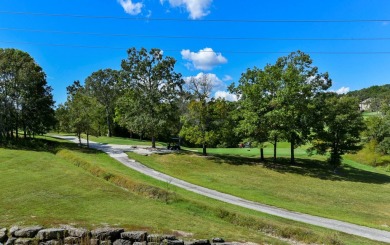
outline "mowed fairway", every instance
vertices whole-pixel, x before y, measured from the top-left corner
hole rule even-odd
[[[110,137],[102,136],[96,137],[94,136],[89,136],[89,140],[100,143],[107,144],[127,145],[140,146],[150,146],[152,145],[151,141],[135,139],[133,138]],[[156,146],[160,146],[165,145],[165,143],[157,142],[156,141]],[[85,134],[81,136],[85,139],[87,138]]]
[[[211,154],[228,155],[236,156],[255,157],[260,157],[260,152],[259,148],[252,147],[254,148],[207,148],[207,152]],[[277,146],[277,156],[280,157],[290,156],[290,144],[286,142],[280,142]],[[307,146],[302,146],[294,150],[296,157],[306,156],[308,155],[306,151]],[[264,149],[264,156],[273,156],[273,145],[267,143]],[[202,153],[202,148],[184,148],[190,151]]]
[[[131,157],[152,168],[165,173],[192,183],[251,200],[291,210],[335,219],[386,230],[390,230],[390,176],[383,172],[377,174],[374,169],[365,170],[347,165],[336,174],[323,162],[311,158],[297,159],[297,165],[289,166],[289,159],[280,159],[278,165],[270,162],[264,165],[259,163],[257,159],[222,155],[215,155],[211,157],[204,157],[197,154],[177,154],[144,156],[128,153]]]

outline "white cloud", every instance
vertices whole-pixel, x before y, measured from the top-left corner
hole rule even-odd
[[[200,79],[205,75],[206,75],[208,79],[211,83],[213,88],[219,89],[217,88],[223,88],[224,86],[223,82],[222,80],[218,78],[216,74],[210,73],[205,74],[205,73],[202,72],[194,76],[185,77],[184,80],[187,84],[192,78],[199,79]]]
[[[231,81],[234,79],[229,75],[225,75],[222,80],[225,81]]]
[[[216,66],[227,63],[228,61],[221,53],[217,53],[212,50],[214,49],[209,48],[205,48],[196,53],[189,50],[182,50],[181,52],[182,58],[186,60],[191,61],[192,66],[196,69],[201,70],[211,70]],[[191,67],[187,65],[187,68]]]
[[[349,92],[350,90],[350,88],[348,87],[342,87],[334,92],[338,93],[336,94],[345,94]]]
[[[132,0],[118,0],[118,2],[123,8],[125,12],[131,15],[137,15],[141,13],[142,9],[144,6],[141,2],[135,3],[132,2]]]
[[[237,101],[238,99],[236,95],[228,93],[229,92],[223,91],[218,91],[216,92],[214,97],[217,98],[222,98],[228,101]]]
[[[160,0],[161,5],[162,4],[167,1],[168,1],[171,7],[185,7],[188,13],[189,12],[190,14],[189,18],[194,19],[199,19],[203,17],[208,15],[210,13],[209,8],[213,0]]]

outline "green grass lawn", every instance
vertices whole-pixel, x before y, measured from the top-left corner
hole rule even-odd
[[[379,115],[380,112],[363,112],[363,117],[366,118]]]
[[[171,204],[167,204],[159,199],[151,198],[121,188],[74,165],[72,161],[80,157],[85,161],[95,161],[102,167],[109,167],[113,162],[109,157],[102,153],[90,151],[81,152],[76,149],[68,150],[61,150],[56,154],[48,152],[0,149],[0,173],[2,177],[2,185],[0,195],[0,226],[42,224],[40,225],[54,226],[60,224],[73,224],[92,228],[108,224],[133,229],[146,229],[159,232],[172,232],[172,230],[182,230],[194,233],[198,236],[223,236],[239,240],[252,239],[259,241],[280,243],[275,239],[270,238],[259,232],[250,234],[254,232],[233,225],[212,215],[209,210],[192,210],[188,203],[184,201]],[[96,164],[93,168],[99,168]]]
[[[100,227],[105,225],[118,226],[130,229],[146,229],[151,232],[170,233],[177,230],[193,233],[195,238],[207,238],[221,236],[231,241],[248,241],[272,244],[285,244],[285,242],[265,235],[265,231],[279,237],[283,237],[310,243],[339,244],[379,244],[369,240],[279,218],[226,204],[191,193],[150,178],[128,168],[103,153],[91,150],[77,148],[75,144],[49,139],[51,140],[37,140],[30,145],[23,145],[23,151],[16,147],[0,148],[0,174],[2,178],[0,197],[0,226],[25,225],[38,225],[54,226],[61,224],[70,224],[89,228]]]
[[[90,136],[89,135],[89,139],[92,141],[105,144],[109,144],[128,145],[135,145],[146,146],[150,146],[152,145],[151,141],[142,140],[130,138],[114,137],[98,136],[100,137]],[[156,142],[156,146],[162,146],[166,144],[161,142]],[[83,138],[86,139],[86,135],[83,135]]]
[[[258,159],[223,155],[215,155],[211,157],[203,157],[197,154],[188,153],[178,154],[143,156],[129,153],[129,156],[152,168],[189,182],[251,200],[291,210],[345,221],[386,230],[390,230],[390,176],[386,173],[372,168],[368,171],[358,164],[352,165],[345,164],[342,169],[336,174],[319,158],[305,158],[297,159],[297,164],[293,166],[289,165],[289,159],[281,159],[276,165],[271,162],[264,164],[259,164]]]
[[[211,154],[230,155],[234,156],[255,157],[260,157],[260,149],[254,147],[252,148],[207,148],[207,153]],[[279,142],[277,148],[277,157],[290,157],[290,144],[286,142]],[[309,155],[306,153],[307,146],[303,146],[295,149],[295,156],[297,157]],[[273,156],[273,145],[267,143],[264,151],[265,156]],[[201,153],[203,148],[188,148],[184,147],[185,150],[198,152]]]

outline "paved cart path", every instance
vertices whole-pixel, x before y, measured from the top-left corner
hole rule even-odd
[[[184,181],[154,170],[134,160],[128,158],[126,151],[131,151],[140,150],[139,148],[135,149],[130,146],[105,144],[102,144],[90,141],[90,147],[96,149],[100,150],[106,153],[111,157],[117,160],[126,166],[137,171],[154,178],[171,184],[195,193],[228,203],[269,214],[292,220],[322,227],[350,234],[359,236],[378,241],[390,243],[390,232],[353,224],[341,221],[315,216],[291,211],[247,200],[234,196],[196,185]],[[78,143],[78,138],[70,136],[54,136],[56,137]],[[86,140],[82,140],[82,143],[86,143]]]

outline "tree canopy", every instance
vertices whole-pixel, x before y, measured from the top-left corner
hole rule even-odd
[[[320,93],[328,89],[331,85],[331,80],[327,73],[319,73],[317,67],[313,66],[310,56],[302,52],[294,52],[287,56],[279,58],[274,65],[267,65],[263,70],[256,68],[247,70],[241,77],[238,87],[232,89],[240,98],[239,102],[242,106],[242,119],[240,122],[238,130],[242,133],[253,138],[262,143],[272,138],[276,154],[276,142],[279,137],[285,137],[291,144],[291,163],[294,163],[294,149],[305,142],[310,132],[310,110],[313,98]]]
[[[358,99],[345,96],[338,96],[334,94],[329,94],[318,101],[316,109],[321,116],[323,125],[318,128],[314,128],[311,136],[312,138],[312,146],[310,150],[320,154],[330,153],[329,161],[335,168],[339,166],[341,162],[341,158],[343,154],[355,152],[361,148],[361,133],[365,127],[363,117],[358,109]]]
[[[41,68],[28,53],[14,49],[0,49],[0,139],[8,138],[19,137],[19,129],[23,130],[24,136],[44,133],[48,130],[55,124],[54,113],[54,104],[51,87],[47,85],[46,79],[46,75]]]
[[[175,102],[180,92],[184,82],[180,74],[174,71],[176,60],[171,57],[163,57],[162,51],[158,49],[152,49],[149,51],[143,48],[139,50],[132,48],[127,51],[128,55],[127,59],[122,61],[123,78],[124,86],[129,89],[127,93],[121,101],[118,115],[121,119],[126,118],[122,125],[128,127],[129,130],[138,131],[143,130],[139,133],[144,133],[152,138],[152,147],[155,147],[155,141],[160,131],[164,129],[169,121],[169,117],[175,110]]]

